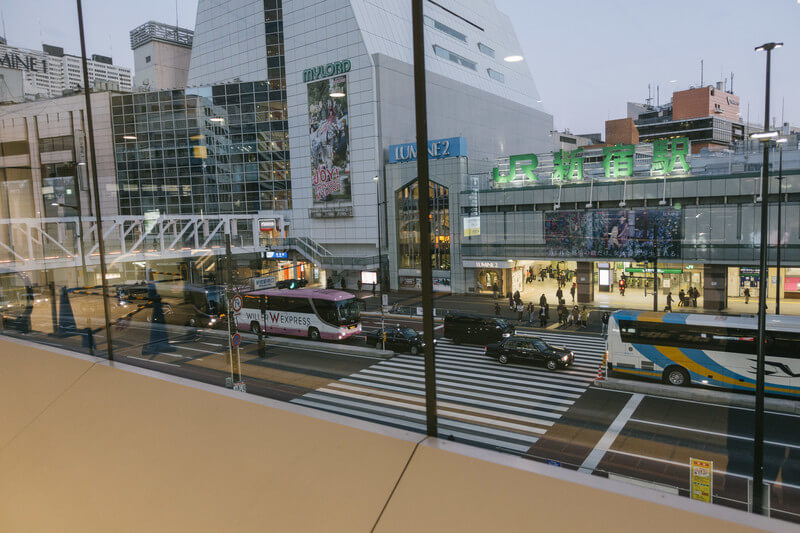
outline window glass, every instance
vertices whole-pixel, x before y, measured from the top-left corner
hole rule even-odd
[[[483,53],[493,58],[495,57],[495,50],[488,46],[484,44],[479,42],[478,45],[478,49]]]

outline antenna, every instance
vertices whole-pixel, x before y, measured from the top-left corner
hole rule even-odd
[[[733,94],[734,94],[733,86],[734,74],[732,70],[730,77],[731,82],[730,87],[730,93]]]
[[[785,98],[785,96],[782,96],[782,100],[781,117],[781,126],[783,127],[784,123],[785,125],[784,118]]]
[[[657,98],[657,106],[660,106],[660,86],[658,85],[656,86]]]
[[[648,84],[648,98],[646,99],[646,103],[648,106],[650,105],[652,100],[651,93],[651,84]]]
[[[0,20],[2,20],[2,23],[3,37],[7,44],[8,41],[7,38],[5,23],[4,16],[2,10],[0,10]]]
[[[704,84],[703,68],[704,69],[703,61],[702,58],[700,62],[701,70],[701,79],[700,84],[701,88]]]

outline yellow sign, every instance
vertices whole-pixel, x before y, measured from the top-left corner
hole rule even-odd
[[[704,460],[690,458],[690,482],[691,498],[693,499],[710,503],[712,501],[713,481],[713,462]]]
[[[467,237],[472,236],[476,236],[480,235],[480,216],[476,216],[472,217],[466,217],[463,219],[464,229],[464,236]]]

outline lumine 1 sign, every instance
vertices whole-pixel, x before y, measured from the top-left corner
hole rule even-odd
[[[688,137],[655,140],[652,144],[652,158],[647,176],[681,176],[688,175],[691,169],[686,157],[690,154],[690,142]],[[636,154],[636,145],[628,144],[617,144],[601,148],[603,153],[591,158],[595,161],[600,160],[605,179],[613,179],[631,177],[635,176]],[[555,183],[584,180],[584,165],[587,155],[582,147],[572,151],[561,150],[552,154],[553,161],[551,176],[551,181]],[[508,183],[522,178],[521,183],[528,181],[539,181],[539,175],[535,172],[539,166],[539,157],[532,153],[509,156],[509,174],[501,175],[499,167],[493,168],[492,178],[495,183]]]

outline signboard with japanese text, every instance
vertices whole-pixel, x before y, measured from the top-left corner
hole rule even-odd
[[[545,213],[545,243],[551,256],[560,257],[633,258],[638,257],[680,258],[681,254],[682,225],[680,211],[673,208],[658,208],[656,209],[619,209],[588,211],[555,211]]]
[[[713,462],[694,458],[690,458],[690,482],[691,498],[693,499],[710,503],[712,501],[713,485]]]
[[[316,205],[336,201],[349,201],[351,197],[350,164],[349,120],[347,92],[348,88],[347,77],[344,75],[313,82],[307,85],[312,187],[313,200]]]
[[[611,180],[635,177],[686,176],[691,174],[691,168],[687,158],[691,152],[689,137],[654,140],[651,144],[634,145],[630,144],[620,144],[589,149],[579,148],[572,151],[560,150],[552,153],[552,163],[549,163],[550,154],[538,154],[531,153],[511,155],[508,159],[508,171],[498,166],[492,169],[492,182],[499,184],[512,183],[522,185],[528,185],[547,179],[554,184],[584,181],[596,177]],[[595,165],[590,173],[586,165]],[[548,163],[540,164],[546,158]]]
[[[480,216],[476,216],[472,217],[467,217],[463,218],[464,234],[465,237],[476,236],[480,235]]]

